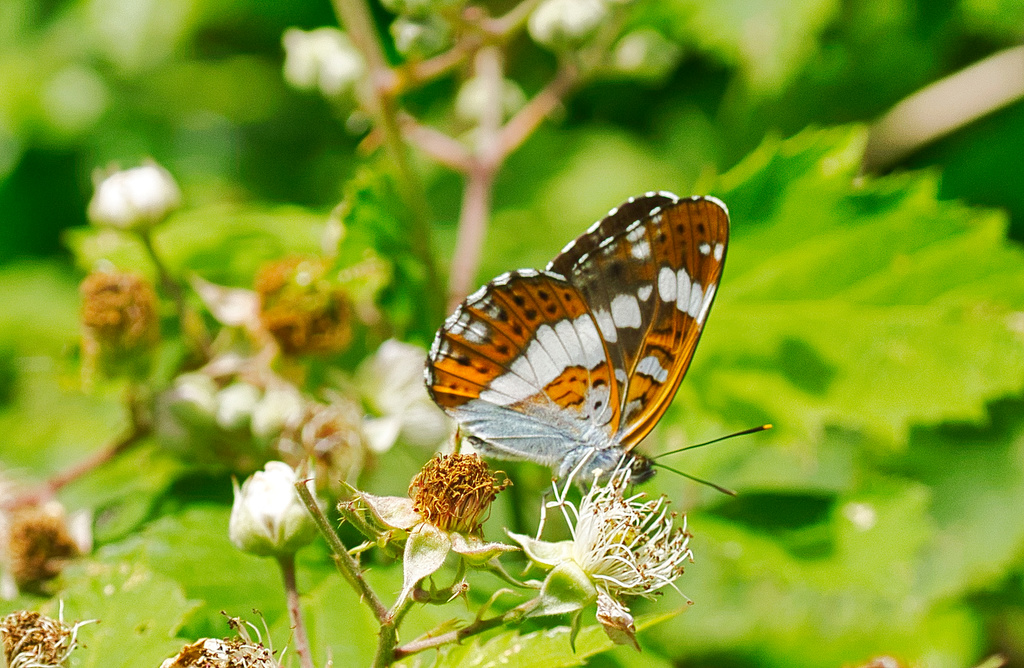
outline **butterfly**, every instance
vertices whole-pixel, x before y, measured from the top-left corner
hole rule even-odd
[[[635,483],[653,476],[653,461],[633,451],[666,412],[691,361],[716,292],[724,264],[729,230],[728,209],[715,197],[680,198],[668,192],[650,192],[627,200],[564,247],[543,271],[525,269],[502,274],[465,299],[437,332],[428,357],[424,378],[431,398],[456,421],[477,452],[494,458],[528,460],[552,467],[560,479],[573,474],[582,482],[612,471],[629,457]]]

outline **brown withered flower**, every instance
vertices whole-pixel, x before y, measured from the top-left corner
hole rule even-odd
[[[86,277],[80,287],[82,302],[82,323],[86,331],[86,335],[102,348],[116,352],[126,352],[149,346],[155,342],[158,336],[157,296],[149,282],[138,274],[115,272],[95,272]]]
[[[65,665],[69,656],[76,646],[78,629],[85,623],[69,626],[58,620],[30,611],[16,611],[0,619],[0,649],[3,653],[4,665],[10,668],[57,668]]]
[[[280,664],[276,661],[271,651],[258,642],[254,643],[240,638],[224,639],[204,638],[186,646],[176,656],[166,660],[161,664],[161,668],[279,668]]]
[[[29,506],[13,511],[6,519],[6,539],[5,554],[7,569],[20,589],[38,590],[41,585],[57,576],[69,560],[80,554],[81,548],[69,529],[64,510],[56,505],[47,504],[40,506]]]
[[[510,483],[501,471],[502,480],[490,472],[489,466],[477,455],[456,454],[440,455],[429,461],[413,479],[409,488],[409,495],[413,500],[413,509],[422,516],[425,521],[444,531],[474,534],[478,532],[492,502]]]
[[[483,540],[481,524],[497,494],[512,483],[503,477],[500,481],[477,455],[452,454],[439,456],[428,462],[414,478],[409,489],[409,497],[376,496],[350,488],[352,499],[338,506],[343,515],[366,512],[367,535],[378,540],[404,542],[403,555],[404,582],[400,600],[412,596],[422,580],[438,571],[450,552],[455,552],[469,567],[498,568],[496,560],[501,553],[517,550],[514,546]]]
[[[285,428],[276,447],[286,461],[295,466],[306,460],[312,460],[318,488],[337,493],[341,491],[342,481],[355,479],[363,468],[367,454],[360,427],[362,415],[357,404],[341,396],[333,396],[330,404],[307,402],[300,418],[292,421]]]
[[[329,264],[320,258],[293,257],[266,265],[257,274],[254,286],[259,298],[261,322],[272,335],[284,353],[292,355],[303,354],[331,354],[344,350],[351,340],[352,305],[346,293],[327,278]]]

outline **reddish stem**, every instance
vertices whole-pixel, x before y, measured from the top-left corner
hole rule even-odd
[[[278,558],[282,573],[287,599],[288,610],[295,641],[295,650],[302,668],[314,668],[309,642],[302,617],[299,593],[297,588],[295,562],[294,554],[286,554]]]

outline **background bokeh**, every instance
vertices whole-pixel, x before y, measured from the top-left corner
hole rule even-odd
[[[869,125],[909,94],[996,52],[1016,46],[1024,34],[1024,6],[1016,0],[667,0],[640,0],[628,11],[631,25],[654,27],[680,48],[678,63],[661,77],[609,76],[588,81],[508,161],[495,184],[493,217],[477,278],[480,283],[508,269],[542,266],[569,240],[626,197],[654,189],[720,196],[730,207],[734,227],[728,262],[707,332],[677,400],[645,447],[656,452],[768,421],[776,430],[682,455],[673,465],[741,492],[733,499],[662,473],[654,485],[688,513],[696,561],[678,585],[696,605],[642,633],[642,657],[620,648],[593,659],[596,666],[858,666],[887,655],[908,666],[969,667],[998,654],[1010,665],[1024,665],[1024,261],[1017,242],[1024,237],[1024,104],[1017,102],[928,144],[882,174],[859,173]],[[387,211],[388,196],[375,193],[360,125],[320,96],[288,87],[282,75],[284,30],[338,24],[328,0],[3,0],[0,4],[0,467],[40,478],[66,468],[115,434],[123,418],[114,389],[82,392],[77,376],[77,282],[101,263],[146,267],[137,250],[90,229],[85,216],[96,169],[155,159],[179,180],[186,204],[159,236],[171,266],[225,285],[248,286],[261,263],[290,253],[318,251],[320,229],[337,203],[354,193]],[[71,577],[62,595],[80,616],[121,619],[82,634],[95,653],[126,641],[125,655],[168,656],[188,638],[222,634],[218,612],[260,609],[283,645],[289,637],[280,592],[251,587],[280,577],[266,562],[236,553],[224,533],[231,492],[227,472],[176,459],[156,445],[111,463],[61,493],[64,504],[97,510],[97,555],[91,571]],[[350,614],[359,605],[319,552],[302,562],[315,645],[342,666],[369,657],[352,628],[373,635],[369,620]],[[462,178],[414,153],[415,168],[424,175],[438,265],[451,261],[462,192]],[[557,61],[523,36],[509,46],[508,74],[531,96],[550,79]],[[488,527],[529,522],[547,473],[521,466],[522,484],[503,496]],[[370,491],[400,494],[427,452],[395,448],[365,478]],[[424,120],[445,124],[459,74],[409,94],[405,106]],[[405,339],[427,345],[437,325],[420,315],[405,316]],[[400,585],[400,572],[383,564],[373,572],[385,592]],[[103,597],[104,582],[137,583],[123,599]],[[148,624],[162,633],[121,638],[109,630]],[[672,591],[648,611],[687,606]],[[350,372],[368,348],[331,362]],[[383,34],[393,15],[373,4]],[[498,14],[511,3],[487,3]]]

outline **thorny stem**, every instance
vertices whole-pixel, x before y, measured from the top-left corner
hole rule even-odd
[[[201,319],[188,305],[180,283],[174,278],[161,258],[154,245],[150,229],[144,229],[137,232],[138,237],[147,255],[157,271],[162,289],[169,295],[175,306],[183,333],[196,351],[205,359],[209,357],[209,338]]]
[[[367,62],[369,79],[368,106],[381,133],[385,150],[396,168],[401,194],[413,217],[412,248],[424,266],[428,285],[438,285],[438,280],[431,247],[429,214],[423,185],[412,167],[405,149],[398,121],[398,101],[395,96],[397,75],[387,63],[377,30],[365,0],[333,0],[336,13],[343,24],[347,27],[353,41]],[[429,307],[439,315],[442,305],[436,291],[428,291],[428,297],[435,301]]]
[[[388,613],[388,619],[381,623],[379,633],[378,646],[373,665],[377,668],[385,668],[393,664],[397,657],[395,652],[397,641],[397,629],[405,615],[411,607],[412,601],[409,597],[400,597]]]
[[[293,554],[279,556],[278,561],[281,568],[287,599],[287,605],[295,642],[295,651],[298,656],[302,668],[314,668],[309,642],[302,617],[299,594],[296,581],[295,558]]]
[[[377,621],[383,625],[389,613],[383,603],[365,579],[357,562],[349,553],[331,526],[329,521],[313,497],[306,484],[307,480],[302,480],[295,485],[299,497],[307,509],[318,529],[327,542],[331,550],[333,559],[340,573],[353,585],[362,600],[366,601]]]

